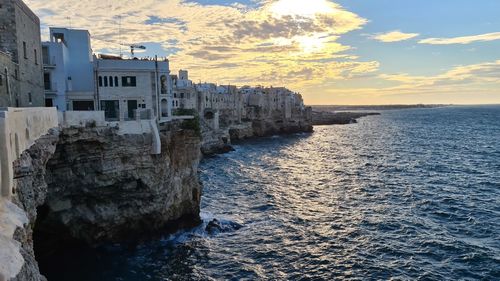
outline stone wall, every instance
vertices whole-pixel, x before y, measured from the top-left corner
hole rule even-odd
[[[37,139],[46,134],[50,129],[58,127],[58,117],[55,108],[8,108],[0,112],[0,186],[1,195],[5,197],[11,197],[13,186],[13,168],[12,163],[21,156],[22,153],[33,145]]]
[[[40,30],[40,22],[38,17],[20,0],[1,0],[2,8],[0,8],[0,24],[3,28],[0,29],[0,51],[9,52],[12,56],[12,60],[17,63],[19,68],[18,75],[19,91],[15,98],[15,106],[25,107],[40,106],[44,106],[43,76],[41,39]]]
[[[15,106],[15,98],[19,92],[19,84],[17,79],[16,74],[19,70],[17,64],[12,61],[12,57],[6,53],[0,51],[0,107],[4,107]]]

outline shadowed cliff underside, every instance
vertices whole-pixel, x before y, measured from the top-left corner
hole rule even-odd
[[[136,239],[157,232],[173,231],[183,227],[197,225],[200,221],[199,214],[201,190],[197,172],[200,156],[200,137],[191,130],[172,129],[161,133],[162,150],[160,155],[151,155],[151,135],[117,135],[116,128],[104,127],[95,128],[71,128],[43,138],[22,155],[21,159],[15,163],[17,191],[14,202],[23,208],[30,220],[29,225],[16,231],[15,239],[21,242],[25,264],[15,280],[44,280],[38,269],[37,260],[43,270],[44,264],[50,261],[51,255],[57,254],[58,249],[82,243],[89,245],[96,245],[102,242]]]

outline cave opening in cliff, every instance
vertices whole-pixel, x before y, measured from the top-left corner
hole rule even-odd
[[[82,266],[82,264],[75,264],[75,256],[84,256],[92,249],[83,242],[72,238],[69,232],[51,213],[50,207],[46,204],[37,207],[37,216],[33,230],[33,245],[35,257],[38,264],[41,274],[48,278],[48,280],[76,280],[70,274],[75,270],[75,266]]]

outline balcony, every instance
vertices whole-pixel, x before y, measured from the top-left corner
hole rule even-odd
[[[54,83],[46,82],[44,84],[44,89],[45,95],[56,95],[57,93],[57,83],[53,82]]]
[[[56,67],[56,61],[55,56],[43,56],[43,67],[46,69],[52,69]]]

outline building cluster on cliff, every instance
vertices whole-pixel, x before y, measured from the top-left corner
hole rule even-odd
[[[193,83],[188,76],[188,71],[180,70],[178,75],[171,75],[168,59],[142,59],[100,54],[95,56],[91,47],[91,37],[88,31],[63,28],[50,28],[49,42],[40,42],[40,23],[38,17],[20,0],[2,0],[0,7],[0,26],[4,27],[0,32],[0,102],[0,107],[55,107],[60,111],[104,111],[106,120],[117,121],[144,119],[156,119],[158,123],[167,122],[181,115],[194,112],[216,129],[220,124],[224,126],[241,122],[248,119],[264,118],[290,119],[295,115],[304,115],[306,110],[301,95],[285,88],[243,87],[217,85],[210,83]]]
[[[281,133],[311,131],[311,107],[305,107],[301,95],[285,88],[220,85],[209,83],[192,83],[188,71],[180,70],[178,76],[171,73],[168,59],[152,59],[96,54],[92,51],[90,33],[85,30],[61,28],[49,28],[49,42],[41,42],[39,18],[20,0],[0,0],[0,250],[0,280],[42,280],[33,251],[33,225],[38,224],[37,207],[44,206],[53,214],[76,210],[80,214],[69,220],[65,215],[66,233],[84,233],[83,236],[96,238],[105,233],[125,233],[164,226],[187,215],[198,216],[201,190],[197,176],[197,168],[201,152],[209,154],[230,148],[231,141],[249,137]],[[60,175],[71,182],[60,186],[78,189],[78,200],[69,200],[49,202],[48,190],[61,195],[59,187],[44,180],[51,179],[60,184],[65,181],[46,174],[49,159],[57,159],[59,155],[70,162],[57,162],[56,166],[62,169]],[[109,206],[96,208],[93,199],[111,196],[109,190],[116,190],[128,196],[126,201],[115,199],[124,197],[114,195]],[[147,206],[137,214],[124,208],[138,208],[133,199]],[[116,210],[132,216],[119,220],[108,210]],[[81,200],[81,190],[91,190],[93,200]],[[99,163],[92,163],[92,172],[85,171],[90,159],[100,159]],[[102,228],[92,228],[97,217]],[[102,191],[107,194],[95,194],[96,185]],[[90,188],[78,183],[82,179]],[[48,221],[57,221],[44,214]],[[82,160],[80,167],[72,166]],[[155,219],[155,223],[143,223]]]

